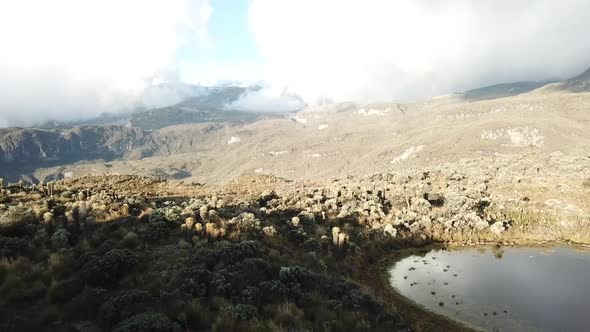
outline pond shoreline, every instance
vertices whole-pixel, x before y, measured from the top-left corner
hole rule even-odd
[[[522,240],[517,242],[513,241],[508,244],[487,242],[486,243],[466,241],[461,243],[441,243],[435,242],[419,246],[407,247],[386,255],[370,268],[369,278],[358,281],[372,290],[378,298],[385,302],[395,306],[402,315],[407,318],[413,330],[418,331],[478,331],[478,328],[460,320],[455,320],[434,312],[402,294],[391,284],[391,270],[397,262],[413,255],[425,254],[433,250],[458,250],[480,248],[499,250],[506,248],[533,248],[542,249],[565,246],[575,249],[590,249],[590,244],[584,243],[575,243],[571,241],[530,241]]]
[[[441,249],[446,247],[442,244],[438,243],[432,243],[419,247],[410,247],[397,250],[395,252],[387,254],[375,264],[364,264],[361,269],[367,271],[363,278],[356,280],[360,284],[369,288],[375,296],[385,303],[397,309],[407,320],[413,331],[474,331],[474,329],[456,321],[429,311],[419,305],[401,294],[391,285],[390,280],[389,270],[393,264],[402,259],[410,256],[418,252],[427,252],[433,249]]]

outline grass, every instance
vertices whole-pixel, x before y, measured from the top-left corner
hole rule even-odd
[[[520,244],[524,244],[532,242],[561,242],[590,243],[590,217],[577,215],[573,216],[559,216],[555,214],[547,212],[526,210],[527,211],[511,211],[506,214],[513,222],[511,228],[502,236],[507,240],[513,241]]]

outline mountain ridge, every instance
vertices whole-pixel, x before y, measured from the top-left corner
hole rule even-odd
[[[0,173],[11,181],[26,178],[33,181],[63,177],[65,173],[79,176],[90,172],[153,175],[202,181],[224,181],[243,174],[258,173],[300,179],[383,170],[415,165],[450,161],[475,155],[516,154],[533,151],[541,154],[558,152],[577,153],[590,146],[590,115],[583,111],[590,108],[590,95],[560,90],[544,93],[551,84],[538,89],[509,96],[471,101],[460,97],[437,98],[404,104],[390,102],[366,104],[348,103],[334,103],[309,107],[296,113],[282,114],[216,110],[200,111],[171,107],[140,113],[148,116],[122,125],[89,125],[64,129],[0,128]],[[582,82],[589,76],[586,72],[564,82]],[[499,85],[501,93],[510,85]]]

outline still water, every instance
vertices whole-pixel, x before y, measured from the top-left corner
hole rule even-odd
[[[431,311],[465,323],[475,328],[487,331],[590,331],[590,251],[584,251],[569,247],[558,247],[554,248],[475,248],[452,251],[440,250],[431,251],[423,256],[411,256],[403,259],[390,269],[391,283],[399,293]]]

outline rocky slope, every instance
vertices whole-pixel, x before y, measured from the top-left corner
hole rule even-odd
[[[30,330],[117,331],[157,330],[162,331],[199,330],[337,330],[430,331],[460,331],[468,329],[426,312],[391,292],[386,279],[379,278],[384,260],[400,256],[400,249],[420,247],[427,244],[460,245],[492,244],[498,246],[563,242],[590,245],[590,158],[555,153],[541,157],[534,154],[463,160],[458,162],[376,174],[309,181],[296,181],[265,175],[241,176],[223,185],[193,185],[135,176],[86,176],[34,186],[16,185],[0,189],[0,329],[10,331]]]
[[[395,295],[380,279],[380,264],[403,248],[435,243],[442,245],[525,245],[561,242],[590,246],[590,93],[550,89],[546,87],[514,96],[472,102],[453,96],[412,103],[331,104],[305,110],[291,116],[246,123],[227,121],[168,126],[153,131],[117,126],[85,126],[66,130],[8,129],[0,131],[1,173],[7,181],[0,181],[0,330],[134,331],[139,330],[312,330],[461,331],[464,327],[432,315]],[[25,176],[32,183],[58,179],[50,183],[5,185]]]
[[[461,245],[493,244],[497,246],[562,242],[590,245],[590,157],[527,153],[522,155],[484,157],[368,175],[296,181],[265,175],[242,176],[223,184],[196,185],[136,176],[85,176],[32,186],[14,185],[0,189],[0,277],[0,329],[9,331],[28,330],[120,331],[155,330],[161,331],[198,330],[350,330],[417,331],[460,331],[466,328],[428,313],[392,293],[379,277],[382,260],[400,255],[400,249],[428,244]]]
[[[550,84],[539,89],[507,97],[473,101],[456,95],[405,104],[381,103],[362,105],[351,103],[335,103],[306,109],[296,113],[262,118],[255,114],[219,111],[200,113],[194,110],[181,111],[180,118],[189,113],[201,123],[167,126],[148,132],[139,129],[109,126],[102,138],[95,137],[101,128],[88,127],[76,140],[66,139],[71,130],[48,131],[15,129],[3,130],[0,136],[3,176],[13,182],[21,178],[34,182],[41,180],[88,174],[136,174],[182,179],[188,181],[221,183],[245,174],[267,174],[294,179],[316,179],[409,169],[457,161],[466,158],[492,157],[500,155],[518,156],[528,152],[542,157],[556,152],[583,157],[590,147],[590,92],[575,93],[549,89]],[[145,126],[153,128],[182,121],[163,111],[160,115],[146,118]],[[86,140],[97,143],[82,145],[100,151],[93,154],[76,147]],[[566,82],[581,82],[585,74]],[[10,158],[24,162],[7,165]],[[55,151],[49,145],[50,140],[56,140]],[[173,107],[168,111],[175,114],[181,108]],[[38,164],[42,161],[52,161],[52,164]]]
[[[518,156],[528,152],[542,156],[556,152],[584,156],[590,147],[590,112],[590,97],[588,93],[571,94],[538,92],[534,91],[519,96],[474,102],[435,100],[408,104],[404,115],[395,104],[379,104],[360,106],[347,104],[337,108],[310,109],[300,112],[288,119],[270,119],[243,125],[233,125],[214,123],[207,125],[182,125],[160,129],[154,136],[164,141],[150,157],[139,160],[121,160],[110,162],[107,168],[103,162],[91,162],[36,170],[34,176],[39,179],[71,172],[75,177],[90,172],[153,175],[156,169],[184,169],[188,173],[185,180],[201,182],[223,182],[244,174],[267,174],[295,179],[313,179],[408,169],[457,161],[463,158],[493,157],[500,155]]]

